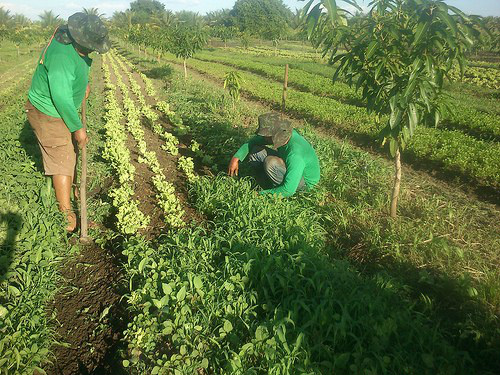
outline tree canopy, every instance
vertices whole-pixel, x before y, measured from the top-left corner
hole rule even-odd
[[[282,0],[237,0],[230,14],[233,17],[235,25],[243,32],[268,39],[274,39],[283,37],[287,32],[289,27],[288,22],[292,19],[293,15],[289,8],[284,4]]]

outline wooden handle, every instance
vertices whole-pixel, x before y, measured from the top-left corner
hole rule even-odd
[[[81,169],[80,190],[81,230],[81,239],[86,239],[88,236],[87,208],[86,192],[87,168],[87,154],[86,145],[84,145],[81,150]],[[81,111],[83,128],[86,130],[86,100],[84,97],[82,104],[82,109]]]
[[[285,71],[283,87],[282,104],[282,111],[285,112],[286,108],[287,91],[288,85],[288,74],[289,66],[287,63],[285,66]]]

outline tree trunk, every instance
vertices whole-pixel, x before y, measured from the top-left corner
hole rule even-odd
[[[17,56],[19,59],[20,55],[20,46],[18,45],[16,46],[17,50]]]
[[[157,59],[158,65],[160,63],[161,55],[160,51],[158,51],[157,55]]]
[[[186,60],[185,58],[183,62],[184,70],[184,77],[186,81],[187,78],[187,65]]]
[[[390,213],[392,218],[396,218],[397,214],[397,206],[400,189],[401,177],[401,169],[400,150],[398,146],[394,160],[395,162],[395,176],[392,194],[391,205],[391,211]]]

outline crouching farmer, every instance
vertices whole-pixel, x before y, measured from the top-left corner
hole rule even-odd
[[[87,55],[93,51],[103,53],[109,50],[108,31],[99,17],[82,13],[77,13],[69,17],[68,24],[57,28],[48,44],[43,50],[33,77],[26,105],[27,117],[36,136],[41,152],[45,174],[51,176],[60,210],[65,213],[68,221],[67,230],[72,232],[76,226],[76,216],[71,208],[70,195],[73,182],[76,162],[75,143],[82,147],[87,143],[88,138],[79,116],[78,111],[83,100],[89,95],[88,78],[92,60]]]
[[[267,113],[259,117],[259,126],[255,136],[241,146],[231,160],[227,171],[230,176],[238,175],[239,161],[243,161],[248,155],[248,162],[258,168],[262,168],[268,179],[272,182],[273,188],[262,190],[259,194],[278,194],[288,198],[298,191],[306,191],[311,189],[320,181],[320,165],[316,154],[312,146],[293,128],[288,120],[281,119],[277,113]]]

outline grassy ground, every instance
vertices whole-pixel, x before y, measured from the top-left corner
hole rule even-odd
[[[386,213],[391,172],[390,167],[385,161],[318,132],[306,124],[295,123],[314,145],[322,162],[322,181],[317,194],[291,201],[303,210],[319,213],[320,217],[314,219],[328,239],[315,251],[329,258],[332,265],[346,261],[364,283],[375,283],[391,289],[408,309],[426,317],[426,323],[438,331],[455,350],[468,352],[471,362],[463,368],[470,366],[474,373],[493,373],[497,371],[495,348],[499,341],[498,306],[499,279],[497,250],[499,245],[498,211],[496,207],[473,200],[458,191],[421,174],[408,171],[400,206],[400,217],[396,220],[388,219]],[[251,130],[239,127],[243,124],[255,124],[255,114],[265,110],[250,103],[239,105],[236,114],[231,109],[231,103],[219,85],[197,75],[185,83],[175,75],[170,80],[166,94],[169,101],[181,115],[205,150],[217,163],[219,170],[224,170],[231,155]],[[157,66],[143,61],[143,68],[152,75],[167,74],[173,70],[167,66]],[[200,207],[211,215],[224,215],[216,209],[218,202],[210,206],[205,197]],[[408,337],[408,332],[396,329],[398,340]],[[430,363],[424,351],[418,351],[421,360]],[[202,190],[216,202],[225,200]],[[400,347],[400,355],[408,359],[410,354]],[[366,318],[364,311],[358,319],[362,321]],[[426,373],[425,367],[420,367],[421,373]],[[447,373],[442,367],[437,373]]]

